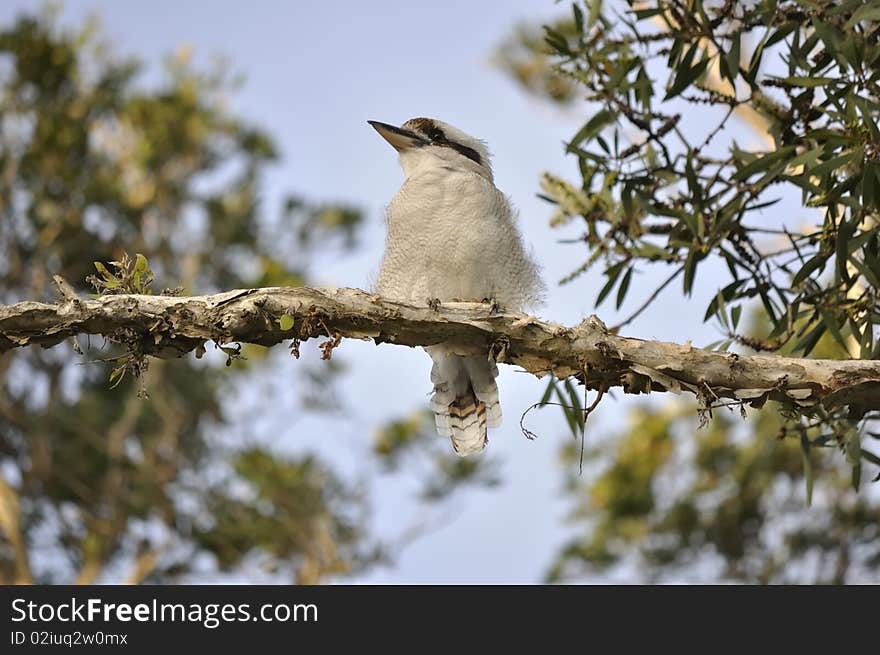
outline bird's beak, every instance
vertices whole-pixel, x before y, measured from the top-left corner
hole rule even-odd
[[[398,151],[419,146],[424,145],[428,142],[417,134],[413,132],[388,124],[376,121],[367,121],[371,126],[387,141]]]

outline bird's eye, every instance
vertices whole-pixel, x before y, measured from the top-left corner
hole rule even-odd
[[[436,128],[432,128],[429,133],[429,139],[436,141],[441,141],[445,139],[445,135],[440,129]]]

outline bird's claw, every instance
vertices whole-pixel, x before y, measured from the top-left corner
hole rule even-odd
[[[502,312],[503,308],[497,301],[495,298],[483,298],[481,301],[482,303],[490,305],[489,310],[490,315],[498,314]]]
[[[426,301],[429,308],[436,312],[439,312],[441,307],[441,302],[439,298],[428,298]]]

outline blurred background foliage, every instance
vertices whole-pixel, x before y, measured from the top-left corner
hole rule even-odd
[[[617,329],[656,307],[652,302],[678,278],[689,295],[699,267],[718,259],[731,276],[705,311],[725,337],[714,346],[807,356],[877,358],[878,155],[877,108],[880,2],[605,2],[574,3],[550,26],[522,25],[497,49],[495,63],[532,96],[585,117],[566,149],[579,163],[581,178],[570,182],[549,171],[540,182],[542,195],[551,205],[549,227],[581,231],[572,244],[572,282],[596,265],[608,280],[596,303],[613,296],[620,309],[636,291],[647,298]],[[81,358],[70,345],[6,355],[0,362],[0,574],[2,582],[183,581],[220,573],[249,578],[255,569],[310,584],[390,561],[431,523],[411,525],[396,543],[380,543],[369,531],[369,495],[362,481],[343,477],[315,455],[285,456],[264,446],[221,439],[225,398],[235,381],[258,373],[268,356],[254,347],[227,369],[222,357],[150,362],[143,400],[139,382],[127,376],[109,390],[107,363],[119,354],[107,345],[85,342]],[[290,195],[277,209],[263,206],[264,173],[279,155],[269,135],[227,110],[226,99],[236,88],[226,66],[196,71],[184,49],[167,59],[163,82],[147,88],[139,80],[140,63],[112,52],[93,23],[73,33],[60,28],[50,13],[21,17],[0,32],[0,302],[48,298],[52,274],[59,273],[84,292],[93,261],[120,260],[123,251],[145,253],[155,274],[155,293],[167,285],[192,294],[228,288],[308,283],[312,262],[356,249],[363,216],[357,208]],[[561,453],[562,490],[570,502],[571,537],[548,566],[547,580],[861,582],[878,580],[877,493],[867,485],[878,465],[873,415],[825,415],[817,408],[768,405],[742,422],[739,407],[715,408],[709,425],[698,430],[696,406],[663,401],[637,405],[615,433],[595,436],[587,424],[584,475],[578,475],[579,443],[573,440]],[[379,427],[372,455],[384,475],[412,475],[425,510],[446,502],[462,488],[497,486],[500,472],[492,459],[457,459],[433,431],[430,414],[416,412]],[[335,405],[334,382],[346,369],[337,359],[319,369],[297,366],[300,411],[321,411]],[[579,389],[550,386],[546,397],[567,404],[566,422],[576,438],[584,434]],[[687,111],[716,112],[718,129],[694,135],[686,119]],[[781,196],[781,206],[812,208],[791,226],[765,211]],[[732,119],[751,129],[761,147],[744,147],[730,137]],[[639,279],[661,281],[647,290]]]
[[[108,364],[122,353],[103,343],[80,342],[81,358],[69,343],[47,351],[36,348],[10,354],[0,360],[0,535],[0,580],[6,582],[179,581],[217,572],[249,576],[249,565],[311,584],[388,558],[367,529],[367,501],[359,485],[342,479],[316,456],[291,457],[249,442],[223,442],[224,402],[237,379],[266,361],[264,350],[252,346],[221,375],[214,371],[226,357],[151,362],[141,381],[126,376],[108,385]],[[162,82],[150,87],[139,82],[141,62],[118,55],[107,44],[94,21],[75,31],[60,28],[52,8],[0,27],[0,302],[51,298],[51,274],[60,274],[85,294],[94,262],[120,261],[125,252],[145,254],[155,275],[154,292],[160,292],[163,284],[188,294],[244,287],[305,284],[313,258],[355,249],[363,215],[358,208],[289,195],[275,212],[263,205],[264,172],[280,156],[269,134],[226,109],[236,83],[222,63],[212,70],[195,70],[185,48],[166,59]],[[331,366],[299,367],[301,411],[320,411],[333,405],[333,382],[345,365],[335,360]],[[478,471],[443,471],[452,460],[437,451],[430,456],[441,474],[433,483],[433,493]],[[397,449],[423,441],[425,432],[418,427],[398,435]]]
[[[594,444],[586,453],[589,474],[576,476],[579,447],[574,441],[562,450],[563,469],[569,472],[564,488],[571,501],[569,519],[577,534],[561,548],[546,577],[553,582],[576,580],[587,576],[634,570],[644,582],[725,580],[749,583],[864,583],[880,581],[880,507],[875,490],[855,491],[849,458],[834,457],[832,451],[841,447],[835,435],[819,423],[803,430],[790,410],[772,401],[744,421],[737,406],[716,410],[712,422],[700,429],[693,403],[667,401],[662,404],[641,404],[629,412],[628,424],[616,433],[591,439]],[[826,336],[815,348],[816,357],[840,358],[840,346]]]

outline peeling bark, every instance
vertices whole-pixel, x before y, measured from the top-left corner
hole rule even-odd
[[[600,320],[592,316],[576,327],[567,327],[518,313],[507,313],[482,303],[464,302],[426,303],[422,307],[392,301],[355,289],[267,288],[230,291],[213,295],[186,297],[109,294],[90,301],[77,297],[57,279],[62,300],[54,304],[24,302],[0,307],[0,353],[34,343],[48,348],[78,334],[96,334],[125,345],[133,354],[170,358],[182,356],[212,340],[219,344],[242,342],[269,346],[291,339],[295,355],[299,341],[322,336],[329,338],[321,345],[327,359],[342,337],[408,346],[426,346],[445,341],[462,354],[487,353],[501,362],[517,365],[537,376],[576,377],[591,388],[621,387],[630,394],[654,391],[691,392],[706,406],[723,397],[760,407],[767,399],[781,400],[804,408],[819,403],[830,409],[849,406],[851,417],[880,408],[880,361],[799,359],[765,355],[746,356],[708,351],[685,345],[623,337],[608,332]]]

